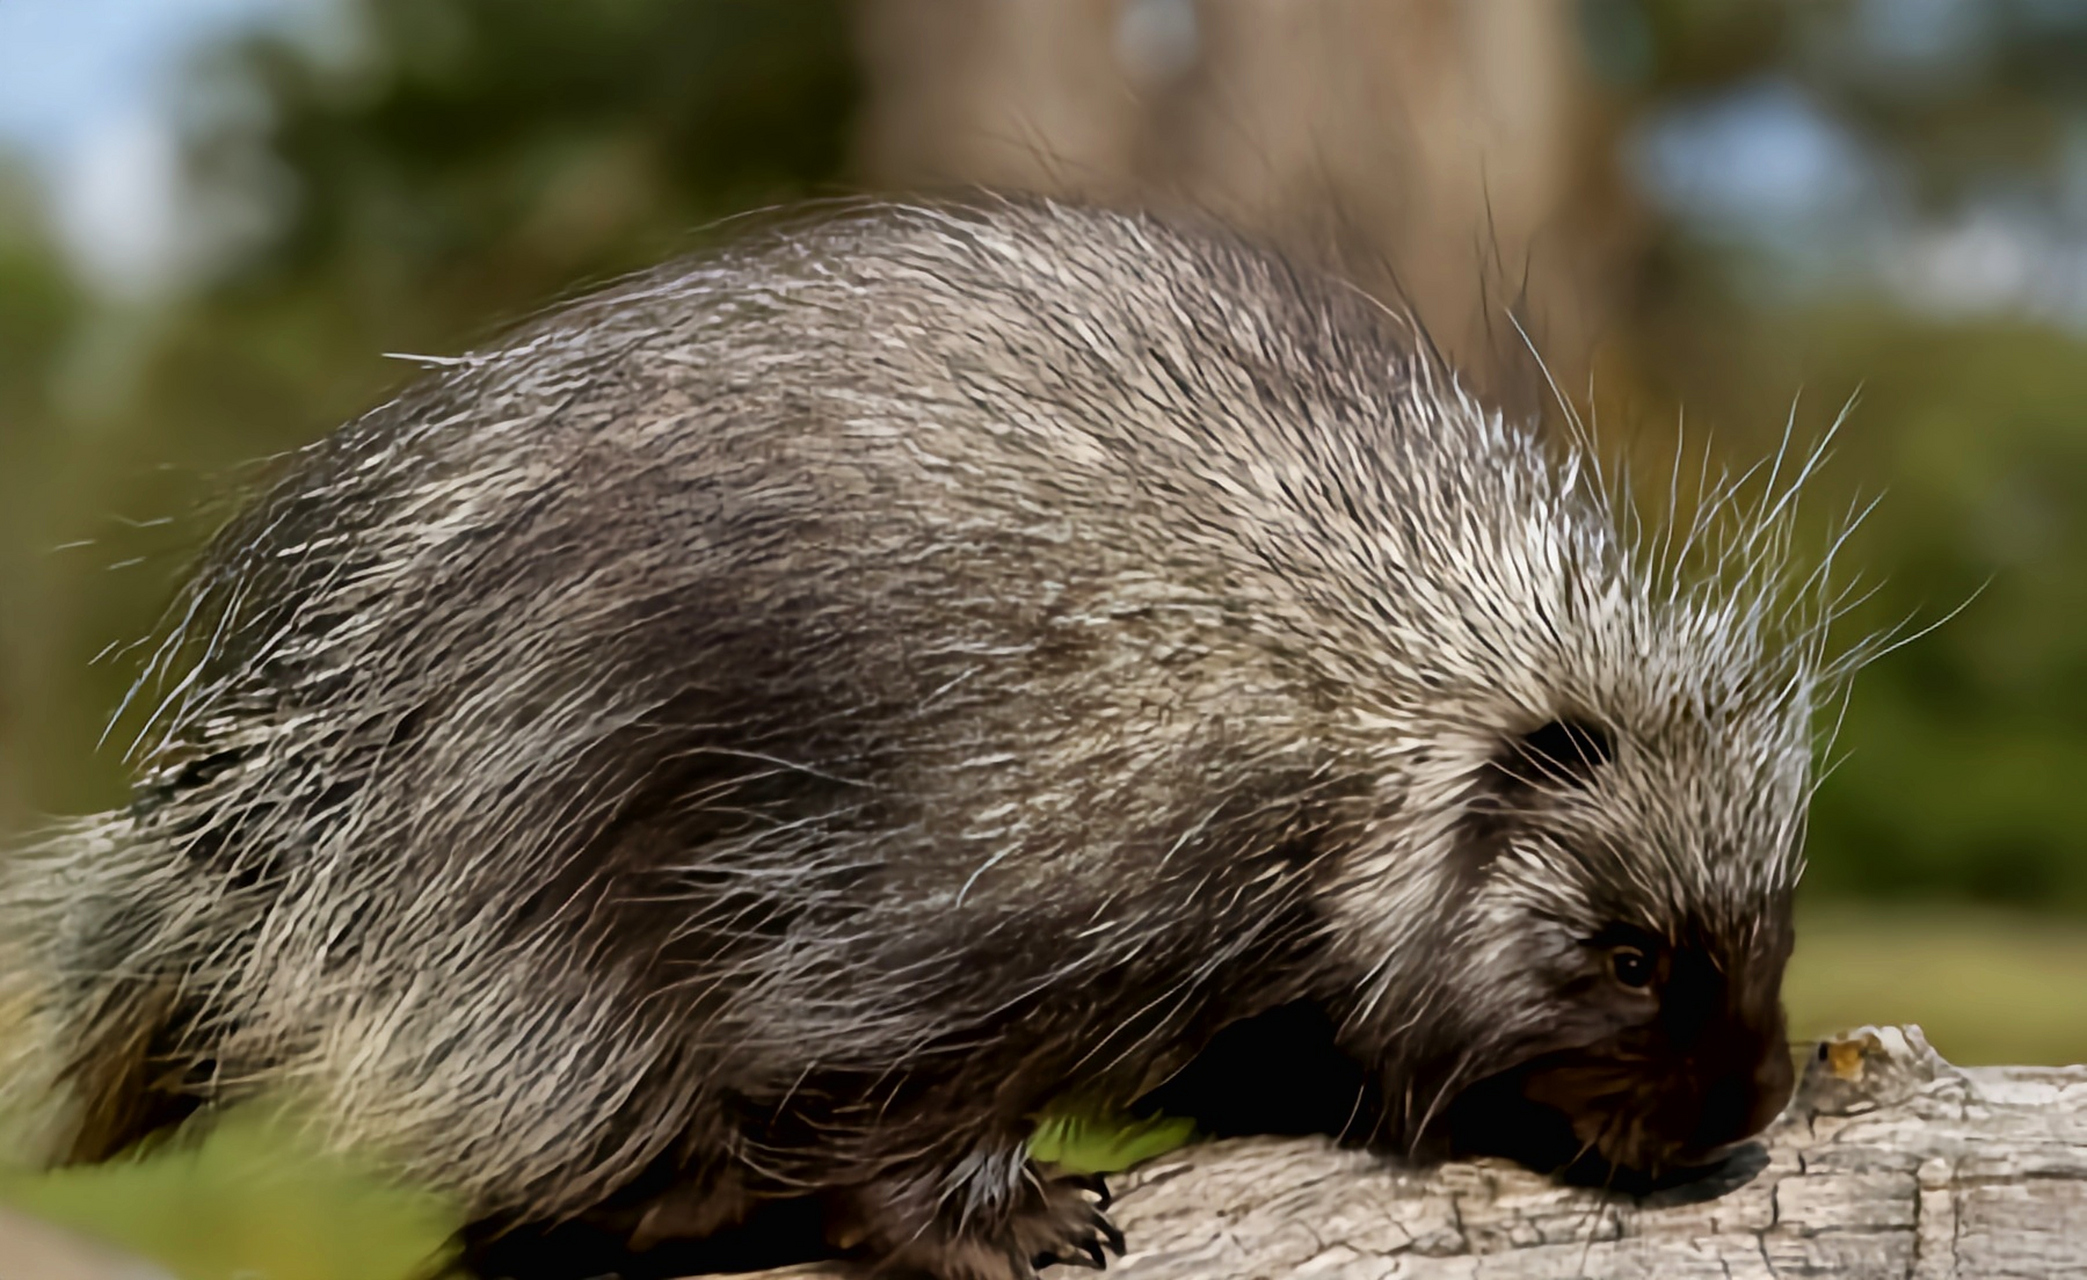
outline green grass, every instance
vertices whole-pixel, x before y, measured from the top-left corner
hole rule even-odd
[[[143,1160],[36,1176],[0,1177],[0,1200],[164,1262],[186,1280],[408,1280],[438,1248],[451,1222],[440,1202],[386,1184],[348,1165],[303,1154],[282,1127],[235,1115],[204,1143],[173,1145]],[[1801,913],[1799,945],[1785,989],[1795,1036],[1813,1036],[1863,1023],[1918,1022],[1943,1054],[1960,1063],[2087,1061],[2087,924],[1955,907],[1907,908],[1820,906]],[[1118,1132],[1101,1126],[1053,1123],[1038,1133],[1037,1153],[1090,1169],[1115,1169],[1177,1145],[1187,1134],[1179,1123]]]

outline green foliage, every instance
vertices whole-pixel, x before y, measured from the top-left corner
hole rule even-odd
[[[1122,1170],[1192,1141],[1196,1136],[1193,1124],[1185,1119],[1160,1117],[1147,1120],[1123,1118],[1095,1118],[1069,1114],[1045,1120],[1030,1141],[1030,1152],[1035,1158],[1078,1172],[1107,1173]]]
[[[1928,319],[1861,297],[1863,268],[1848,268],[1840,294],[1776,276],[1789,267],[1726,245],[1711,250],[1669,227],[1649,260],[1636,317],[1617,339],[1624,371],[1607,399],[1619,417],[1672,423],[1684,409],[1693,434],[1715,433],[1722,457],[1743,461],[1773,446],[1795,393],[1807,389],[1797,438],[1818,434],[1846,398],[1863,389],[1812,500],[1837,509],[1854,493],[1883,499],[1842,560],[1878,588],[1849,628],[1943,624],[1863,673],[1835,746],[1838,767],[1820,788],[1811,826],[1809,890],[1828,896],[1970,898],[2087,911],[2087,792],[2073,789],[2087,760],[2087,345],[2080,330],[2005,318]],[[2082,230],[2080,121],[2087,106],[2087,11],[2065,5],[1968,5],[1911,18],[1887,5],[1702,3],[1698,0],[1585,0],[1597,61],[1636,66],[1634,110],[1659,101],[1690,102],[1738,84],[1780,83],[1803,93],[1890,178],[1866,208],[1879,240],[1843,242],[1853,253],[1905,243],[1898,221],[1919,218],[1946,230],[1977,209],[2053,235],[2053,245],[2078,245]],[[1663,425],[1648,432],[1656,456],[1672,433]]]
[[[1952,891],[2029,903],[2087,908],[2087,793],[2073,789],[2087,760],[2087,444],[2087,364],[2077,340],[2026,327],[1988,326],[1979,329],[1893,335],[1859,331],[1818,349],[1845,369],[1871,369],[1858,439],[1890,487],[1860,555],[1889,577],[1872,616],[1938,617],[1968,599],[1960,614],[1868,673],[1843,738],[1850,764],[1823,790],[1815,821],[1827,859],[1820,861],[1821,883],[1877,894]]]
[[[831,180],[840,166],[855,89],[843,18],[832,3],[769,4],[754,0],[609,0],[586,4],[516,4],[493,0],[376,0],[361,7],[364,52],[342,67],[282,39],[252,42],[234,54],[235,71],[261,88],[275,122],[263,139],[272,157],[295,181],[294,210],[282,235],[242,264],[234,290],[264,294],[308,281],[355,297],[372,323],[441,298],[451,324],[478,325],[507,309],[534,305],[577,280],[647,264],[684,243],[690,228],[720,216],[805,193]],[[238,171],[243,157],[204,141],[198,159]]]
[[[24,582],[36,566],[27,551],[31,534],[28,494],[32,478],[49,472],[53,442],[38,427],[50,417],[51,375],[82,321],[85,303],[41,230],[35,194],[27,176],[0,165],[0,582]],[[49,640],[32,613],[8,606],[8,593],[0,590],[0,656],[26,658]],[[20,767],[9,748],[20,741],[22,710],[17,692],[0,680],[0,776],[15,774]],[[0,803],[0,822],[5,819],[5,805]]]
[[[2026,323],[1920,324],[1881,309],[1826,307],[1767,315],[1696,299],[1640,330],[1637,358],[1660,375],[1634,381],[1636,393],[1686,407],[1692,436],[1712,435],[1723,458],[1748,459],[1772,448],[1800,388],[1797,437],[1817,436],[1852,397],[1828,470],[1813,486],[1813,538],[1822,544],[1850,503],[1880,499],[1840,562],[1875,590],[1846,629],[1934,628],[1862,672],[1812,813],[1807,884],[1813,892],[1871,897],[1954,896],[2087,911],[2087,794],[2070,785],[2087,764],[2087,447],[2087,353],[2078,337]],[[1671,434],[1651,429],[1657,455]]]

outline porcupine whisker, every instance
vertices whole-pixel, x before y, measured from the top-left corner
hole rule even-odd
[[[1616,1174],[1617,1167],[1614,1162],[1606,1162],[1609,1166],[1602,1186],[1591,1200],[1583,1222],[1585,1231],[1583,1250],[1578,1269],[1581,1274],[1585,1274],[1592,1249],[1600,1230],[1602,1215],[1611,1207],[1609,1198]],[[1598,1132],[1597,1137],[1606,1136],[1606,1124],[1612,1122],[1605,1122],[1605,1129]],[[1621,1120],[1621,1112],[1614,1119]]]
[[[1471,1057],[1468,1051],[1457,1057],[1436,1087],[1428,1106],[1412,1129],[1409,1139],[1408,1156],[1412,1156],[1424,1138],[1442,1104],[1451,1097],[1467,1082],[1465,1075]]]
[[[1586,1274],[1588,1259],[1591,1255],[1591,1248],[1600,1229],[1601,1216],[1608,1206],[1608,1192],[1614,1176],[1614,1166],[1612,1162],[1603,1185],[1591,1199],[1577,1229],[1585,1232],[1584,1248],[1578,1268],[1579,1274]],[[1583,1144],[1568,1163],[1568,1167],[1576,1166],[1591,1152],[1600,1152],[1602,1142],[1623,1119],[1622,1112],[1616,1111],[1606,1116],[1592,1138]]]

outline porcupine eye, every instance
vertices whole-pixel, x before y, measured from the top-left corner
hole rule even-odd
[[[1650,985],[1654,975],[1654,964],[1650,955],[1640,948],[1626,946],[1616,948],[1610,953],[1609,966],[1616,981],[1623,986],[1635,990],[1641,990]]]
[[[1644,993],[1660,979],[1661,960],[1667,951],[1656,936],[1637,926],[1618,921],[1583,942],[1600,958],[1596,961],[1617,986],[1633,993]]]

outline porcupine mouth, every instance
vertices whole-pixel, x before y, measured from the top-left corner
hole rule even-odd
[[[1482,1156],[1501,1157],[1570,1183],[1677,1201],[1713,1198],[1750,1181],[1766,1164],[1765,1148],[1745,1140],[1779,1109],[1789,1089],[1772,1064],[1789,1060],[1780,1048],[1759,1056],[1740,1046],[1716,1057],[1728,1063],[1758,1056],[1771,1067],[1763,1078],[1743,1085],[1729,1069],[1698,1090],[1684,1073],[1651,1069],[1643,1046],[1617,1040],[1573,1048],[1548,1048],[1471,1084],[1450,1098],[1421,1135],[1403,1134],[1392,1127],[1380,1076],[1336,1046],[1336,1026],[1321,1008],[1301,1001],[1226,1027],[1186,1068],[1132,1106],[1133,1114],[1187,1117],[1208,1137],[1325,1134],[1422,1161]]]
[[[1768,1162],[1764,1146],[1749,1139],[1779,1113],[1789,1094],[1787,1075],[1769,1064],[1749,1072],[1697,1072],[1680,1065],[1649,1062],[1607,1043],[1541,1054],[1469,1085],[1449,1102],[1427,1139],[1451,1158],[1503,1157],[1565,1182],[1639,1196],[1660,1195],[1689,1200],[1713,1198],[1750,1181]]]

